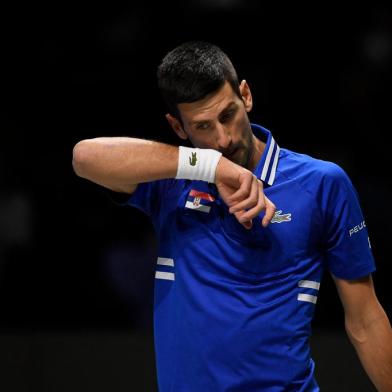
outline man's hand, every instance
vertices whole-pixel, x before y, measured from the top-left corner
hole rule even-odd
[[[253,226],[252,219],[259,215],[262,211],[266,212],[261,224],[265,227],[269,224],[275,212],[276,208],[274,204],[264,195],[262,182],[255,177],[250,171],[236,164],[222,156],[217,165],[215,182],[219,192],[224,202],[228,205],[230,213],[234,213],[237,219],[245,228],[249,229]]]

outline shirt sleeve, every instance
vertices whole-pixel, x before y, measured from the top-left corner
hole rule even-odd
[[[337,165],[330,163],[324,175],[321,190],[322,206],[324,218],[324,236],[323,245],[325,252],[327,265],[330,270],[336,277],[349,280],[359,278],[369,274],[376,269],[365,220],[360,205],[358,194],[346,173]]]
[[[154,221],[155,221],[160,211],[163,198],[165,195],[171,188],[170,184],[175,180],[171,179],[165,179],[163,180],[159,180],[138,184],[136,190],[131,194],[121,193],[108,190],[107,194],[114,203],[120,206],[131,206],[139,209]]]

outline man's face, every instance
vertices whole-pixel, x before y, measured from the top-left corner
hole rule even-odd
[[[252,104],[252,100],[249,88],[245,81],[240,84],[240,89],[243,99],[239,98],[227,81],[221,89],[196,102],[177,104],[182,121],[182,125],[175,118],[168,119],[176,133],[183,139],[189,138],[194,147],[203,148],[210,148],[220,151],[225,157],[242,166],[248,167],[253,151],[253,136],[247,112],[251,110]]]

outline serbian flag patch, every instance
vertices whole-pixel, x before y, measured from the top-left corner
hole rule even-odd
[[[192,189],[188,195],[188,197],[185,206],[187,208],[203,212],[208,213],[210,212],[211,206],[215,199],[213,196],[207,193],[199,191]]]

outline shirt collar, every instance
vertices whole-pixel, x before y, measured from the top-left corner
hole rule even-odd
[[[254,171],[255,176],[262,180],[264,184],[273,185],[276,175],[276,171],[278,163],[279,157],[280,149],[273,137],[270,131],[263,127],[259,125],[255,124],[251,124],[252,130],[255,136],[266,144],[264,151]]]

